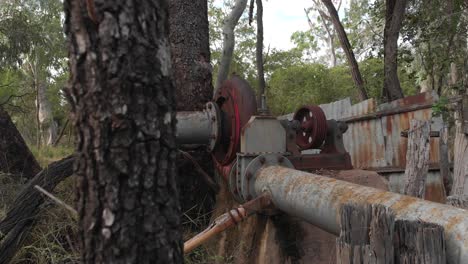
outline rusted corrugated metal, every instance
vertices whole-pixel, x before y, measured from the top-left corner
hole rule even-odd
[[[344,135],[344,143],[347,150],[350,154],[354,168],[369,169],[380,171],[386,171],[390,170],[394,173],[399,171],[403,172],[406,165],[406,158],[407,138],[400,135],[402,131],[408,130],[411,119],[427,120],[431,120],[431,131],[439,131],[442,126],[442,121],[440,117],[432,117],[432,104],[439,99],[436,94],[426,93],[422,93],[417,95],[408,97],[388,103],[378,105],[375,99],[371,99],[352,105],[349,98],[327,104],[319,105],[324,111],[328,119],[334,119],[346,121],[348,125],[348,130]],[[430,159],[431,164],[437,165],[439,161],[439,139],[434,137],[430,139],[431,143]],[[293,114],[289,114],[279,118],[283,118],[292,119]]]
[[[432,120],[431,130],[438,131],[441,127],[442,123],[442,119],[432,117],[431,104],[437,100],[437,96],[429,93],[424,93],[408,97],[388,103],[378,105],[374,99],[370,99],[350,106],[343,103],[347,101],[346,99],[324,105],[320,105],[330,120],[332,118],[348,122],[349,130],[344,135],[344,143],[347,150],[350,154],[354,168],[370,169],[377,170],[382,169],[404,170],[406,163],[406,156],[407,138],[400,136],[401,131],[407,130],[411,119]],[[431,138],[431,146],[430,161],[437,164],[439,159],[438,146],[438,138]]]

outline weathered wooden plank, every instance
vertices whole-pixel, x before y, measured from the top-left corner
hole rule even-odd
[[[468,210],[468,195],[463,195],[465,196],[451,196],[447,197],[447,204],[460,208]]]
[[[395,256],[395,264],[403,263],[420,264],[439,264],[446,263],[446,247],[443,227],[428,223],[417,221],[402,221],[398,220],[395,224],[395,236],[394,240]]]
[[[404,190],[404,194],[420,198],[424,198],[425,189],[425,185],[429,164],[430,142],[430,121],[411,120],[410,127],[408,134],[408,144],[406,156],[407,163],[405,172],[406,182]]]
[[[354,205],[346,205],[342,208],[341,215],[341,231],[340,236],[337,240],[336,248],[337,252],[337,264],[369,263],[382,264],[393,264],[393,244],[392,240],[393,236],[394,217],[392,213],[382,206],[374,206],[358,207]]]

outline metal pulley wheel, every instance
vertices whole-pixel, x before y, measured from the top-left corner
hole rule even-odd
[[[325,114],[321,108],[317,106],[312,105],[308,105],[302,107],[295,112],[293,119],[300,122],[300,126],[296,133],[296,143],[300,148],[302,150],[317,148],[320,148],[326,138],[327,132],[327,122]]]

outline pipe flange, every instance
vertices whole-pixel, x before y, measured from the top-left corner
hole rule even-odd
[[[263,154],[258,156],[251,161],[244,172],[243,177],[241,177],[240,188],[240,196],[244,202],[252,200],[256,195],[254,186],[256,173],[260,168],[268,166],[280,166],[290,168],[294,168],[293,164],[287,158],[280,154],[274,153],[269,154]]]
[[[237,168],[237,161],[234,161],[229,172],[228,181],[228,185],[230,193],[231,193],[236,201],[236,202],[241,203],[243,203],[243,201],[241,197],[240,196],[240,192],[238,188],[239,184],[238,183],[238,177],[240,173],[238,169]]]
[[[211,131],[207,147],[209,152],[212,152],[218,143],[219,141],[219,137],[221,129],[221,116],[219,108],[217,104],[212,102],[208,102],[206,105],[205,111],[207,112],[208,116],[209,119],[212,124],[211,125]]]

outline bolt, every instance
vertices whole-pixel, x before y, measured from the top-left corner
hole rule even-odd
[[[261,164],[264,164],[266,161],[264,157],[261,157],[259,161],[260,161]]]
[[[279,158],[278,156],[278,161],[279,163],[283,163],[284,159],[284,157],[280,156]]]

